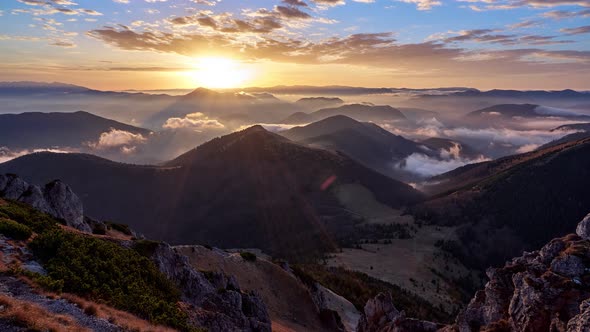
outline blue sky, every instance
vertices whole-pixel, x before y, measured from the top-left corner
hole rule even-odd
[[[362,0],[286,0],[282,1],[192,0],[3,0],[0,4],[0,40],[3,80],[62,80],[98,87],[108,85],[120,88],[144,88],[187,87],[195,83],[185,77],[196,71],[201,58],[228,58],[257,74],[244,85],[298,84],[360,84],[370,86],[433,86],[468,85],[484,88],[502,87],[519,88],[590,88],[590,0]],[[87,78],[90,71],[95,81]]]

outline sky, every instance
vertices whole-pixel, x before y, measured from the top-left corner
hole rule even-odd
[[[567,89],[590,90],[590,0],[230,0],[0,0],[0,81],[58,81],[109,90],[187,88],[202,86],[214,88],[232,88],[246,86],[304,85],[338,85],[423,88],[460,86],[484,89]]]

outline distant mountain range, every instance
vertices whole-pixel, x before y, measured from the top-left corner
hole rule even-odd
[[[446,95],[450,97],[484,97],[507,98],[581,98],[590,98],[590,93],[586,92],[580,92],[569,89],[558,91],[534,90],[523,91],[517,90],[507,90],[495,89],[487,91],[482,91],[475,89],[468,89],[468,90],[450,93]],[[445,95],[423,95],[421,98],[444,98]]]
[[[383,121],[393,121],[406,119],[403,113],[397,109],[387,105],[382,105],[351,104],[338,107],[321,109],[317,111],[310,113],[297,112],[280,121],[280,123],[289,124],[299,124],[315,122],[336,115],[343,115],[354,119],[358,121],[368,122],[372,121],[376,122]]]
[[[432,93],[436,94],[443,93],[454,93],[476,91],[475,89],[460,87],[436,88],[417,89],[403,88],[376,88],[341,86],[276,86],[272,87],[249,87],[245,88],[220,90],[219,93],[240,93],[238,92],[255,93],[289,94],[318,96],[325,95],[344,95],[383,94],[411,92]],[[119,92],[115,91],[106,91],[96,90],[77,85],[58,82],[44,82],[18,81],[16,82],[0,82],[0,95],[5,94],[19,94],[17,95],[59,93],[63,94],[70,93],[112,93],[145,94],[138,90],[127,90]],[[193,91],[189,89],[161,89],[159,90],[147,90],[149,95],[161,95],[170,92],[171,95],[175,95],[184,94],[178,92]]]
[[[91,89],[86,87],[71,84],[56,82],[51,83],[47,82],[37,82],[20,81],[16,82],[0,82],[0,97],[8,97],[12,96],[21,97],[31,96],[36,97],[77,97],[85,95],[88,96],[131,96],[136,98],[143,97],[151,99],[164,96],[163,94],[159,95],[150,94],[146,94],[138,92],[127,92],[107,91]]]
[[[306,97],[298,100],[294,103],[297,105],[307,109],[316,110],[324,108],[340,105],[345,103],[342,99],[335,97]]]
[[[467,118],[484,118],[488,120],[493,120],[498,117],[505,118],[513,118],[518,117],[522,118],[557,117],[572,119],[586,120],[590,120],[590,116],[556,108],[530,104],[500,104],[489,107],[468,113]]]
[[[147,137],[151,131],[94,115],[83,111],[69,113],[47,113],[35,112],[16,114],[0,114],[0,146],[16,149],[26,149],[68,147],[77,148],[82,147],[86,143],[98,141],[101,134],[115,129]]]
[[[161,127],[169,118],[183,118],[186,116],[197,112],[229,124],[258,123],[274,123],[294,112],[301,111],[300,107],[294,104],[282,101],[269,94],[261,93],[248,93],[218,92],[203,88],[198,88],[190,93],[182,96],[175,97],[175,101],[160,111],[155,113],[145,120],[147,126],[155,128]]]
[[[211,141],[161,166],[137,166],[117,163],[90,155],[41,153],[27,155],[0,165],[0,172],[17,173],[27,179],[41,183],[47,179],[64,179],[81,195],[88,214],[99,219],[124,220],[137,230],[155,238],[177,243],[207,243],[223,247],[257,247],[275,255],[299,259],[334,249],[336,236],[352,231],[359,220],[343,207],[333,189],[345,184],[353,184],[371,193],[377,201],[395,208],[414,203],[422,199],[422,195],[411,187],[382,175],[341,154],[305,147],[256,126]]]

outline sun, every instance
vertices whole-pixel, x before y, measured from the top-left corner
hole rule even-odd
[[[198,58],[194,64],[195,70],[190,73],[194,83],[198,86],[209,88],[232,88],[241,87],[253,77],[253,71],[249,69],[242,63],[233,59],[217,57]]]

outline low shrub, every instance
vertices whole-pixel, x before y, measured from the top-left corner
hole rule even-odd
[[[116,308],[133,313],[154,323],[161,324],[183,330],[192,330],[187,323],[188,315],[178,307],[177,303],[180,299],[180,292],[156,267],[151,261],[134,250],[125,248],[115,243],[101,239],[59,230],[53,230],[40,234],[29,245],[34,254],[43,264],[48,273],[47,277],[54,282],[63,284],[63,291],[73,293],[98,302],[102,301]]]
[[[105,235],[107,230],[107,228],[104,224],[100,223],[97,223],[93,225],[92,229],[92,233],[94,234],[101,235]]]
[[[23,203],[12,201],[6,201],[10,203],[5,205],[0,205],[0,215],[17,222],[28,227],[34,232],[39,233],[49,230],[59,228],[58,225],[61,222],[47,214],[34,209],[31,207]]]
[[[27,226],[14,221],[9,219],[0,218],[0,233],[10,238],[17,240],[25,240],[29,239],[32,234],[32,230]]]
[[[145,239],[141,240],[138,240],[134,241],[132,248],[138,253],[143,256],[149,258],[153,255],[156,249],[161,243],[161,242],[149,240],[143,240]]]
[[[257,260],[257,256],[254,254],[250,252],[240,252],[240,256],[246,261],[255,262]]]
[[[124,224],[117,223],[111,222],[105,222],[107,228],[112,229],[119,232],[132,237],[133,233],[128,225]]]

